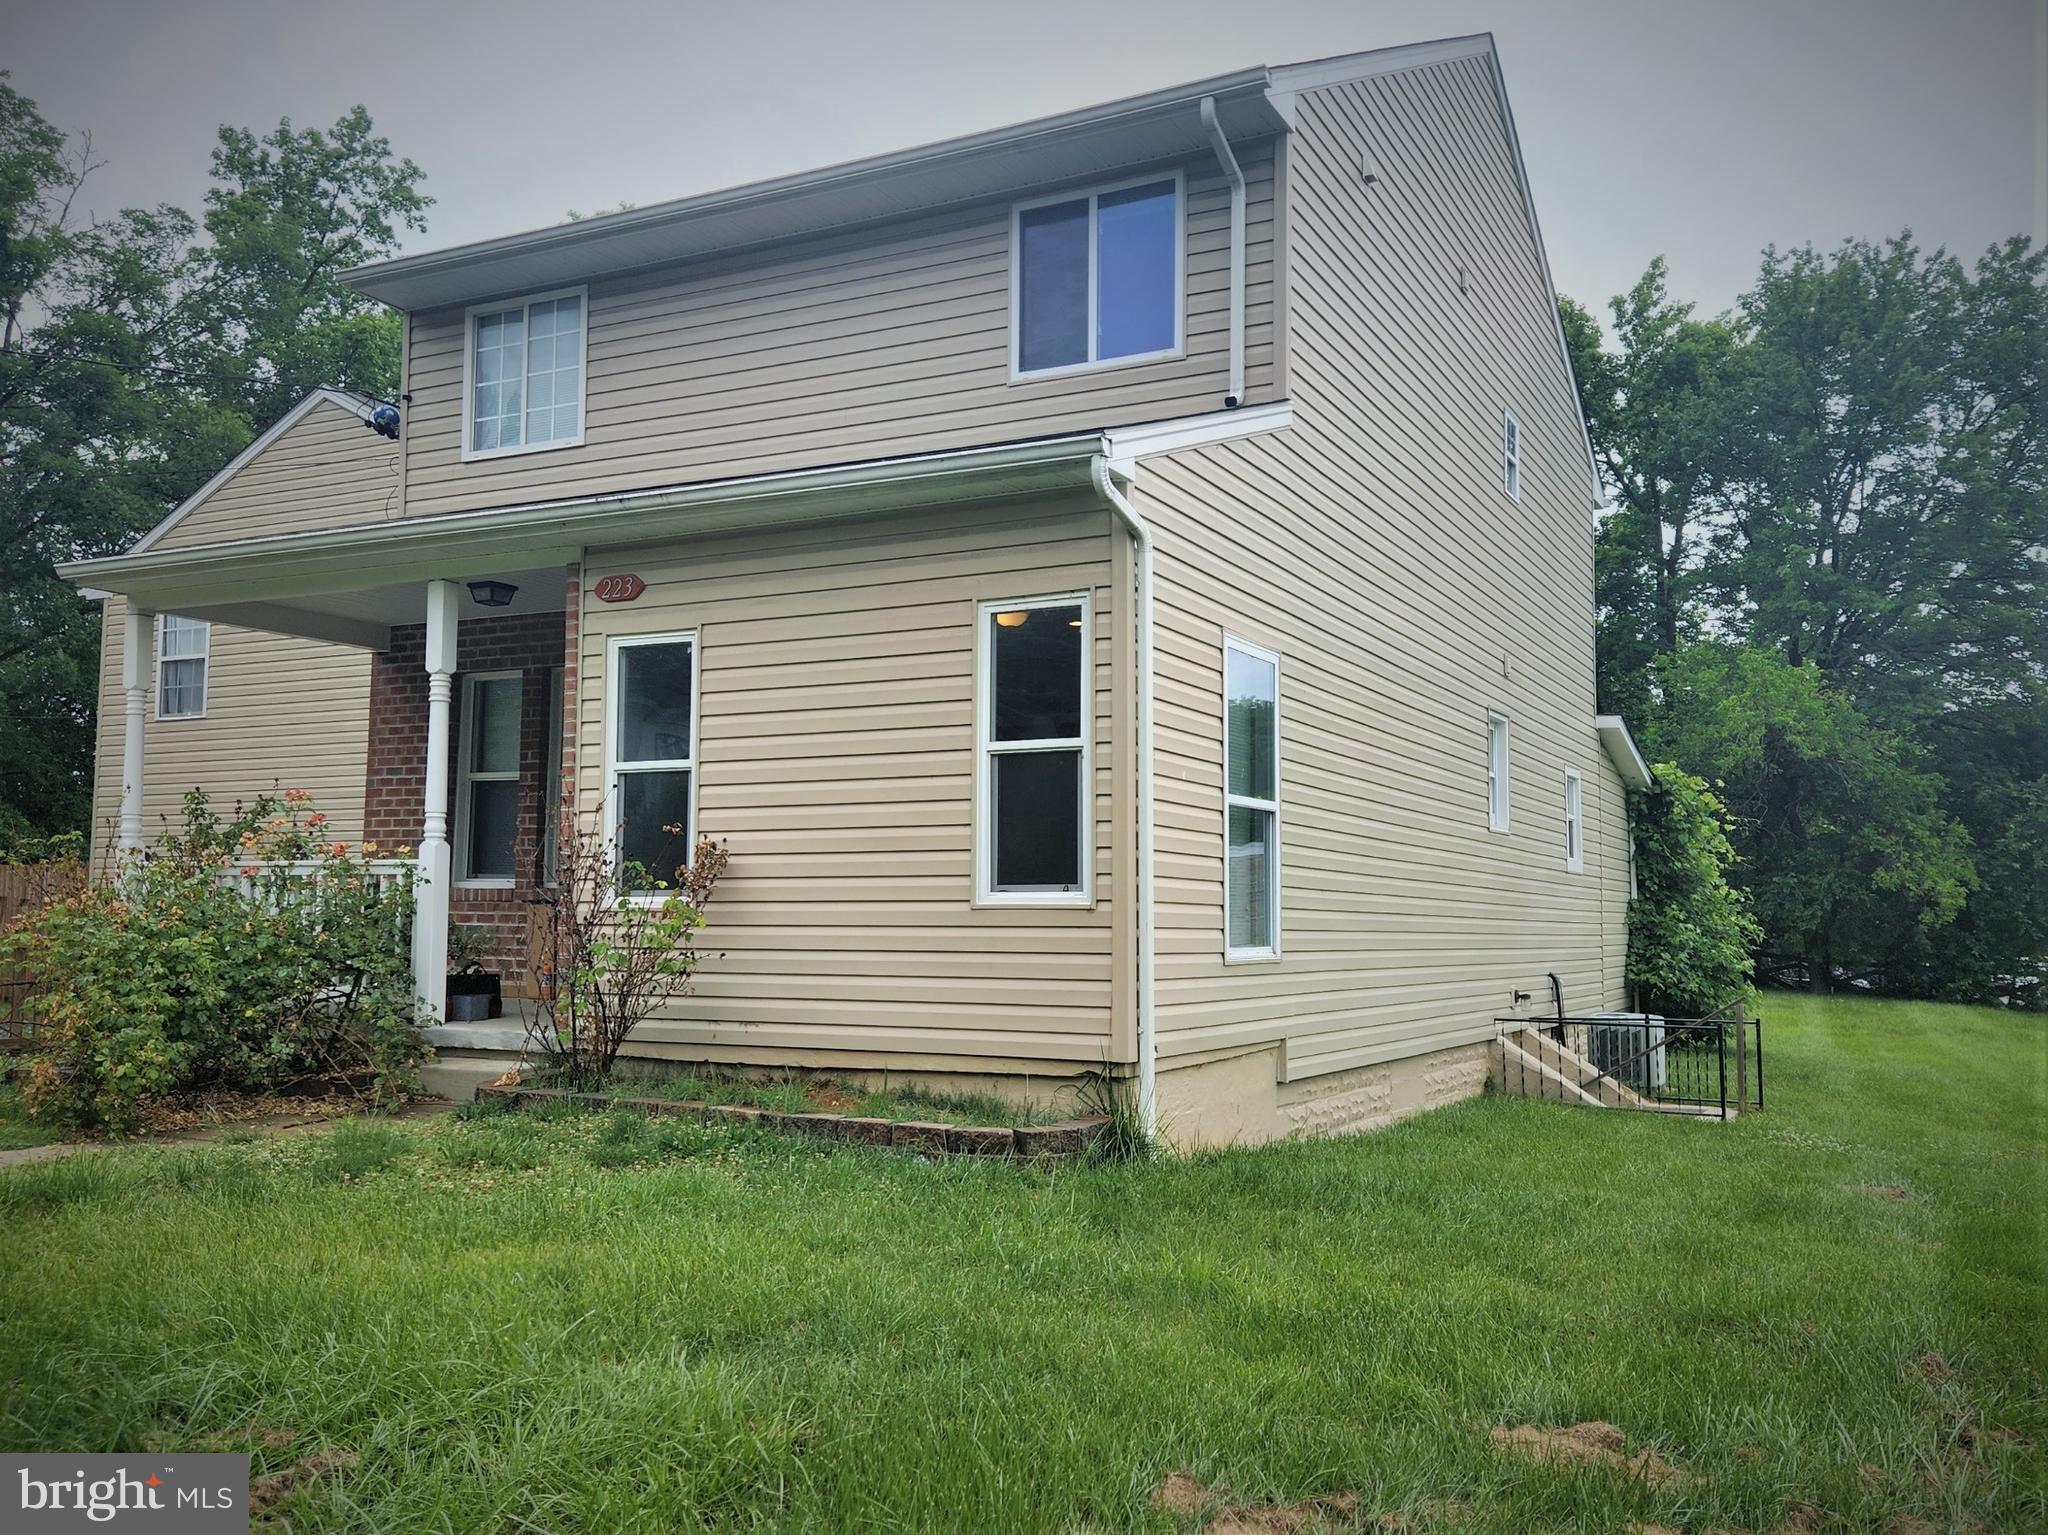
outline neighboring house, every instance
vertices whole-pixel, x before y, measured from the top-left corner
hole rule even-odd
[[[650,1056],[962,1079],[1016,1092],[1106,1072],[1183,1144],[1358,1127],[1479,1090],[1496,1017],[1553,1007],[1553,976],[1574,1012],[1620,1005],[1629,873],[1623,787],[1648,778],[1621,724],[1594,716],[1592,556],[1597,489],[1492,41],[1480,36],[1231,75],[931,147],[359,269],[351,285],[405,312],[403,431],[384,496],[357,478],[394,454],[373,432],[258,486],[258,466],[343,413],[315,408],[128,555],[70,566],[68,575],[167,619],[166,655],[212,620],[214,696],[281,696],[308,724],[223,729],[181,760],[177,725],[146,716],[154,626],[110,607],[110,652],[124,650],[137,687],[104,716],[103,763],[139,728],[145,746],[99,802],[129,844],[182,777],[230,787],[275,775],[313,783],[383,843],[416,842],[427,877],[414,956],[423,999],[439,1003],[447,921],[494,920],[516,980],[545,807],[565,792],[635,860],[672,867],[698,834],[727,840],[733,863],[711,915],[719,958],[633,1042]]]

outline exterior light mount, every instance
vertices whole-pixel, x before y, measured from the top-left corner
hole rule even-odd
[[[480,579],[467,582],[470,598],[478,607],[501,608],[509,606],[517,592],[517,587],[511,583],[490,579]]]

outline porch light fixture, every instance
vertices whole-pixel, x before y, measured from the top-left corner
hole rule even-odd
[[[494,580],[485,579],[468,581],[468,588],[472,601],[479,607],[500,608],[509,606],[518,588],[510,583]]]

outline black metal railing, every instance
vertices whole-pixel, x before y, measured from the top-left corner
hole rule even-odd
[[[1518,1094],[1582,1103],[1589,1097],[1613,1107],[1698,1113],[1723,1118],[1764,1107],[1764,1071],[1760,1021],[1738,1005],[1699,1019],[1616,1013],[1571,1017],[1498,1019],[1503,1087]],[[1536,1030],[1563,1053],[1547,1059],[1540,1048],[1510,1047],[1515,1033]]]

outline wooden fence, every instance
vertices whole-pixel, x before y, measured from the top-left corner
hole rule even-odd
[[[77,861],[57,861],[32,864],[0,864],[0,933],[19,919],[85,883],[85,864]],[[25,1007],[35,986],[35,977],[0,956],[0,1051],[20,1050],[31,1042]]]

